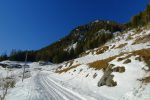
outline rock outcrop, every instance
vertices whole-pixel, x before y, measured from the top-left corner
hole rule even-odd
[[[104,74],[98,83],[98,87],[104,86],[105,85],[111,87],[118,85],[116,84],[118,83],[113,80],[114,75],[112,75],[113,69],[112,71],[112,67],[115,65],[112,64],[108,66],[105,71]]]

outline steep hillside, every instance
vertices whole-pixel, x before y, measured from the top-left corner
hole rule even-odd
[[[6,96],[6,100],[14,100],[18,99],[23,100],[28,100],[32,99],[37,100],[37,99],[42,100],[42,99],[47,100],[51,99],[54,100],[63,100],[61,99],[68,100],[150,100],[150,41],[150,25],[149,25],[120,32],[114,33],[114,37],[103,45],[93,49],[88,50],[82,53],[79,58],[78,58],[58,64],[42,65],[37,62],[32,63],[28,63],[31,68],[26,69],[27,76],[22,83],[22,69],[12,69],[8,70],[5,68],[0,67],[2,76],[4,76],[8,79],[8,71],[10,74],[10,76],[16,76],[13,78],[17,78],[16,82],[15,87],[9,89],[8,93]],[[25,64],[20,62],[4,61],[3,64],[14,64],[16,63]],[[2,77],[0,81],[4,83],[4,78]],[[4,92],[0,92],[0,96],[1,94]]]
[[[71,31],[70,34],[62,39],[61,39],[57,42],[53,43],[53,44],[39,50],[37,54],[37,59],[40,60],[47,60],[58,63],[66,60],[70,60],[70,59],[78,57],[80,53],[81,53],[86,50],[91,49],[92,49],[99,46],[103,44],[113,37],[113,32],[120,31],[124,30],[123,29],[123,26],[119,24],[115,23],[111,21],[101,21],[97,20],[97,21],[89,23],[90,24],[80,26]]]
[[[52,64],[42,65],[36,62],[30,64],[31,78],[26,80],[25,84],[21,82],[17,84],[14,90],[8,95],[7,100],[12,100],[12,96],[15,100],[19,97],[24,99],[47,99],[52,98],[60,100],[63,98],[65,100],[150,100],[150,22],[150,5],[148,5],[146,10],[137,15],[132,18],[131,22],[124,25],[121,25],[111,21],[107,21],[97,20],[88,24],[80,26],[72,30],[69,35],[50,45],[39,50],[29,52],[29,59],[45,61],[49,61],[60,64]],[[26,52],[19,51],[21,52],[12,52],[12,55],[10,56],[10,60],[16,59],[20,60],[22,59],[24,60]],[[2,68],[4,74],[7,72]],[[5,54],[3,58],[5,58]],[[19,91],[22,90],[22,92]]]
[[[121,32],[130,29],[140,27],[149,23],[150,15],[150,4],[148,4],[145,10],[142,12],[132,17],[131,21],[128,22],[130,23],[123,24],[119,24],[112,21],[109,21],[97,20],[88,24],[79,26],[74,29],[65,37],[54,43],[39,50],[33,51],[29,51],[30,59],[28,60],[33,61],[37,61],[41,60],[46,61],[50,61],[54,63],[60,63],[64,61],[70,60],[87,54],[91,51],[91,49],[98,47],[105,44],[108,41],[113,38],[115,32],[116,35],[116,32]],[[12,52],[9,58],[9,60],[16,60],[23,61],[25,57],[26,51],[17,51],[16,53]],[[4,56],[6,55],[4,55],[0,57],[0,60],[3,60],[8,59]],[[103,50],[98,50],[97,53],[99,53],[103,52]],[[109,47],[105,47],[104,50],[108,48]],[[84,51],[87,51],[85,54]],[[122,43],[121,47],[123,45]]]
[[[150,26],[146,24],[146,26],[126,31],[115,33],[115,34],[114,38],[110,41],[109,41],[104,45],[94,49],[89,50],[83,53],[82,57],[69,61],[63,63],[59,65],[59,67],[55,70],[53,71],[55,72],[54,76],[58,78],[64,86],[70,87],[74,90],[75,90],[84,95],[88,95],[94,99],[99,100],[99,99],[98,95],[104,98],[104,100],[149,100],[150,98],[150,90],[149,92],[150,86]]]
[[[28,51],[28,61],[41,61],[39,60],[46,61],[50,61],[54,63],[58,63],[76,58],[83,52],[87,50],[95,48],[100,46],[107,42],[109,40],[113,38],[113,33],[122,31],[125,29],[123,25],[110,21],[96,20],[96,21],[89,23],[88,24],[79,26],[74,29],[65,37],[56,42],[49,45],[39,50],[33,51]],[[13,49],[10,55],[9,60],[16,61],[24,61],[25,56],[27,51],[23,51],[19,50],[20,51],[14,50]],[[5,60],[4,56],[2,55],[0,60]]]

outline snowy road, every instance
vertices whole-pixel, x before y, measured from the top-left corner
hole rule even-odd
[[[32,85],[33,83],[33,87],[31,84],[30,88],[29,91],[28,95],[29,94],[26,99],[27,100],[86,100],[78,94],[65,88],[58,84],[48,77],[48,74],[41,72],[39,72],[36,76],[35,75],[31,81],[31,83]]]

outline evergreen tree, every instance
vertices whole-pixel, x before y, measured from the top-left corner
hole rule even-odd
[[[0,61],[8,60],[8,57],[6,53],[4,55],[3,53],[0,57]]]

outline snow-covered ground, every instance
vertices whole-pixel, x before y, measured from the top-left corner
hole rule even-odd
[[[6,100],[87,100],[78,93],[74,92],[71,90],[62,86],[63,85],[59,84],[50,77],[48,76],[51,76],[51,72],[49,71],[44,70],[42,71],[36,68],[42,68],[36,63],[32,63],[34,64],[31,64],[30,68],[32,75],[32,77],[26,79],[22,82],[21,80],[17,83],[15,88],[10,90],[8,93],[7,97],[6,95]],[[52,69],[54,65],[53,66],[49,66],[48,70]]]
[[[17,82],[14,88],[10,88],[6,96],[6,100],[150,100],[150,83],[144,83],[143,81],[139,81],[145,77],[150,77],[150,71],[145,71],[145,69],[148,69],[148,65],[144,61],[140,61],[136,59],[140,55],[132,55],[125,59],[118,61],[118,58],[122,57],[126,57],[134,51],[145,49],[150,49],[150,40],[142,43],[133,44],[138,38],[146,35],[150,35],[150,30],[146,29],[138,33],[134,29],[129,31],[124,34],[117,35],[121,33],[116,33],[116,37],[104,45],[110,48],[104,52],[100,54],[96,54],[96,51],[100,48],[95,48],[91,54],[91,52],[85,56],[66,62],[59,64],[40,66],[37,62],[29,63],[30,66],[29,71],[31,75],[30,77],[26,78],[23,82],[21,81],[22,69],[13,69],[12,72],[18,77]],[[109,62],[109,64],[114,64],[113,69],[117,68],[118,66],[126,68],[124,72],[114,72],[110,73],[114,76],[113,80],[118,83],[115,87],[110,87],[105,85],[98,88],[97,84],[104,74],[104,70],[97,70],[91,67],[89,64],[95,61],[106,59],[117,55],[121,55]],[[7,77],[7,69],[0,67],[0,74]],[[56,70],[62,70],[70,68],[67,72],[56,73]],[[128,63],[123,63],[128,59],[132,61]],[[127,44],[119,48],[118,48],[121,44]],[[24,64],[19,62],[8,62],[11,63],[15,63]],[[75,65],[77,67],[71,67]],[[2,62],[7,63],[8,61]]]
[[[138,33],[138,32],[134,29],[115,37],[115,38],[104,45],[109,47],[110,48],[103,53],[97,55],[96,53],[95,53],[98,48],[94,49],[94,53],[90,53],[87,55],[73,60],[73,62],[67,62],[72,64],[72,66],[73,66],[78,65],[80,65],[74,68],[73,68],[66,72],[58,73],[54,73],[53,75],[55,81],[57,77],[57,81],[64,86],[69,88],[81,94],[86,98],[94,99],[99,100],[107,99],[110,100],[150,100],[150,84],[148,83],[144,83],[140,81],[139,80],[145,77],[150,77],[150,72],[146,72],[146,71],[142,69],[146,68],[148,68],[147,64],[146,64],[142,61],[135,60],[138,55],[129,57],[130,60],[131,58],[131,62],[127,64],[122,63],[126,60],[126,59],[122,61],[117,61],[118,58],[126,56],[134,51],[145,49],[149,49],[150,47],[150,41],[143,42],[135,44],[133,43],[139,38],[141,38],[147,35],[150,35],[150,30],[144,30]],[[107,58],[122,54],[122,53],[126,53],[125,54],[118,57],[109,63],[110,64],[115,64],[114,68],[119,66],[121,67],[125,67],[125,72],[123,73],[113,72],[114,77],[114,81],[118,82],[117,83],[117,86],[113,87],[104,86],[100,87],[97,86],[97,84],[103,75],[105,73],[101,70],[96,70],[93,68],[89,67],[89,63],[100,60],[107,59]],[[70,64],[69,64],[63,63],[65,64],[61,64],[62,68],[57,70],[62,70],[71,67]],[[120,48],[116,48],[122,44],[126,44],[126,45]],[[129,39],[128,41],[129,35],[131,39]],[[95,73],[96,77],[94,78]],[[116,46],[113,48],[111,47]]]

